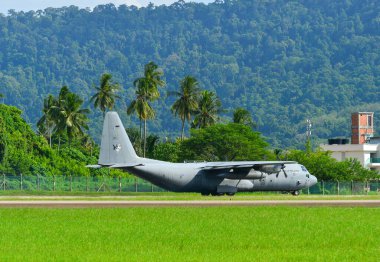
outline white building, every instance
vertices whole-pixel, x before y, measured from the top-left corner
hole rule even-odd
[[[357,112],[352,114],[351,118],[352,124],[351,128],[352,132],[351,140],[351,144],[348,144],[348,139],[329,139],[329,144],[320,145],[323,150],[332,152],[332,157],[340,161],[350,158],[357,159],[365,168],[380,171],[380,137],[374,137],[373,112]]]
[[[332,157],[338,160],[338,161],[342,161],[349,158],[354,158],[358,160],[364,167],[374,170],[380,171],[380,140],[379,143],[355,144],[332,144],[326,145],[328,144],[320,145],[323,150],[332,152]]]

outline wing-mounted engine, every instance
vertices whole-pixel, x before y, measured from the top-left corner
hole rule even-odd
[[[279,174],[281,170],[283,170],[285,166],[282,164],[270,164],[266,165],[260,165],[254,166],[251,168],[233,168],[228,171],[229,172],[219,174],[218,177],[223,177],[229,179],[239,179],[237,180],[246,179],[252,180],[255,179],[261,179],[269,175],[275,174]]]
[[[267,176],[263,172],[255,170],[252,168],[244,172],[241,171],[243,170],[235,170],[231,169],[229,173],[223,174],[224,177],[230,179],[260,179]]]
[[[243,179],[251,179],[249,180],[257,179],[261,179],[269,175],[276,174],[277,178],[282,170],[286,178],[287,176],[285,169],[285,164],[293,164],[297,162],[291,161],[246,161],[244,162],[233,162],[213,163],[209,163],[201,168],[207,175],[221,178],[242,180]]]
[[[280,172],[284,167],[284,165],[282,164],[271,164],[269,165],[264,165],[254,166],[253,169],[260,171],[267,174],[276,174]]]
[[[241,180],[242,179],[261,179],[267,176],[266,175],[266,174],[261,171],[256,170],[252,168],[248,168],[250,169],[241,170],[243,169],[231,169],[228,173],[224,173],[219,176],[223,176],[224,178]]]

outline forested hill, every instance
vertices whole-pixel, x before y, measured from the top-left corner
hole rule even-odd
[[[135,78],[141,76],[144,64],[153,60],[163,69],[168,91],[176,89],[180,79],[189,74],[197,78],[202,88],[216,91],[221,98],[228,117],[234,108],[243,106],[251,111],[258,127],[274,146],[286,146],[304,143],[305,120],[310,117],[314,123],[312,136],[324,138],[349,134],[350,112],[358,110],[375,111],[376,125],[380,131],[380,6],[378,0],[343,0],[322,1],[300,0],[296,1],[278,0],[258,1],[220,0],[208,5],[178,2],[170,6],[150,6],[138,9],[134,7],[107,5],[98,6],[92,11],[70,7],[33,12],[18,12],[10,11],[8,16],[0,16],[0,92],[5,95],[5,103],[16,105],[26,112],[28,121],[34,124],[40,116],[44,97],[50,93],[57,94],[61,86],[66,84],[86,100],[94,93],[93,84],[98,84],[101,73],[108,72],[124,87],[123,100],[118,106],[119,111],[125,111],[125,105],[129,104],[135,94],[131,84]],[[169,109],[173,99],[163,99],[155,104],[158,113],[155,121],[149,123],[149,129],[156,132],[179,135],[180,121],[172,116]],[[95,125],[101,118],[98,112],[93,117]]]

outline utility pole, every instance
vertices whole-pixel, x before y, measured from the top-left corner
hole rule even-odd
[[[307,119],[306,122],[306,152],[309,153],[312,151],[311,140],[311,133],[312,123],[310,119]]]

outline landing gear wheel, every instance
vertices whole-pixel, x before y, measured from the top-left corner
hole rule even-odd
[[[231,192],[230,193],[226,193],[226,195],[230,196],[234,196],[236,194]]]
[[[204,196],[209,196],[211,194],[208,192],[201,192],[201,195]]]
[[[292,195],[297,196],[301,193],[297,190],[295,191],[294,192],[293,190]]]

